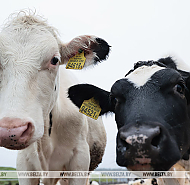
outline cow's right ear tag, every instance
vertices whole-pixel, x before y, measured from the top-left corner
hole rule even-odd
[[[83,113],[84,114],[89,117],[93,118],[93,119],[97,120],[101,111],[101,108],[98,102],[93,98],[92,98],[88,100],[84,100],[84,101],[81,106],[79,110],[79,112]]]

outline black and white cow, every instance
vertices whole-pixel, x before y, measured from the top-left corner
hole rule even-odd
[[[158,61],[139,62],[135,64],[133,69],[127,73],[125,77],[116,81],[113,85],[110,92],[104,90],[89,84],[81,84],[73,86],[69,90],[69,98],[73,101],[76,106],[80,107],[83,101],[93,97],[98,101],[101,108],[102,109],[100,115],[110,112],[114,112],[118,130],[117,139],[117,147],[116,149],[117,157],[116,161],[119,166],[123,166],[136,171],[151,171],[149,170],[162,171],[169,170],[172,166],[181,159],[188,159],[189,157],[188,150],[190,146],[190,68],[184,64],[174,61],[171,57],[159,59]]]
[[[78,81],[69,70],[65,69],[65,66],[60,64],[66,64],[70,58],[83,51],[86,58],[85,66],[92,65],[106,59],[109,52],[109,45],[103,39],[93,36],[86,35],[77,37],[72,40],[68,43],[63,43],[58,36],[56,29],[48,25],[46,21],[41,17],[29,12],[21,12],[13,17],[2,29],[0,33],[0,132],[0,147],[3,147],[14,150],[19,150],[17,161],[17,170],[22,171],[60,171],[64,170],[71,171],[86,171],[95,169],[101,161],[104,151],[106,143],[106,133],[101,119],[93,120],[79,113],[77,108],[74,105],[67,97],[67,89],[72,85],[78,83]],[[37,185],[39,182],[39,178],[24,178],[19,180],[19,185]],[[69,185],[84,185],[87,180],[83,178],[78,179],[73,178],[69,180]],[[46,185],[52,185],[59,184],[58,178],[53,178],[49,179],[45,178],[42,182]]]

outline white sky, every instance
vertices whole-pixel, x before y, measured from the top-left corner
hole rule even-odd
[[[96,35],[104,39],[112,46],[112,50],[107,61],[93,68],[86,70],[74,72],[77,77],[83,82],[90,83],[110,91],[111,86],[117,79],[121,78],[132,68],[134,63],[140,60],[155,60],[161,57],[171,55],[184,61],[190,64],[190,10],[190,0],[184,0],[137,0],[66,0],[34,0],[30,1],[24,0],[7,0],[0,4],[0,24],[3,24],[10,14],[22,9],[36,9],[37,13],[48,19],[48,22],[59,30],[62,40],[67,42],[79,35],[89,34],[90,35]],[[111,168],[118,167],[115,163],[115,148],[116,126],[113,116],[103,117],[107,132],[108,138],[106,151],[103,162],[99,167],[106,167]],[[0,166],[16,166],[16,152],[0,148]]]

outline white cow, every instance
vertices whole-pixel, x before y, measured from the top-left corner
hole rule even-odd
[[[18,154],[17,163],[17,170],[22,171],[32,171],[36,170],[59,171],[65,170],[70,171],[86,171],[95,169],[100,162],[104,153],[106,142],[106,132],[100,118],[96,121],[81,114],[76,107],[67,97],[67,91],[68,87],[78,82],[73,76],[69,70],[65,69],[65,66],[59,66],[59,64],[66,64],[70,58],[77,54],[78,50],[83,51],[86,58],[85,66],[97,63],[102,60],[106,59],[109,52],[109,45],[102,39],[92,36],[79,36],[67,44],[63,44],[58,37],[55,29],[47,24],[47,22],[40,17],[30,13],[20,12],[9,21],[3,28],[0,34],[0,133],[0,146],[10,149],[20,150]],[[19,185],[36,185],[40,182],[38,178],[32,178],[28,179],[19,179]],[[74,179],[69,179],[69,185],[85,185],[86,179]],[[59,179],[43,179],[44,185],[53,185],[57,183]]]

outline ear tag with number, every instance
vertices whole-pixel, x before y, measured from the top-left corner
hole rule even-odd
[[[84,101],[81,106],[79,110],[79,112],[83,113],[84,114],[89,117],[93,118],[93,119],[97,120],[101,111],[101,109],[99,103],[93,98],[92,98],[88,100],[84,100]]]
[[[80,50],[79,51],[74,57],[70,58],[67,64],[66,69],[82,69],[84,66],[86,59],[84,55],[84,51]]]

